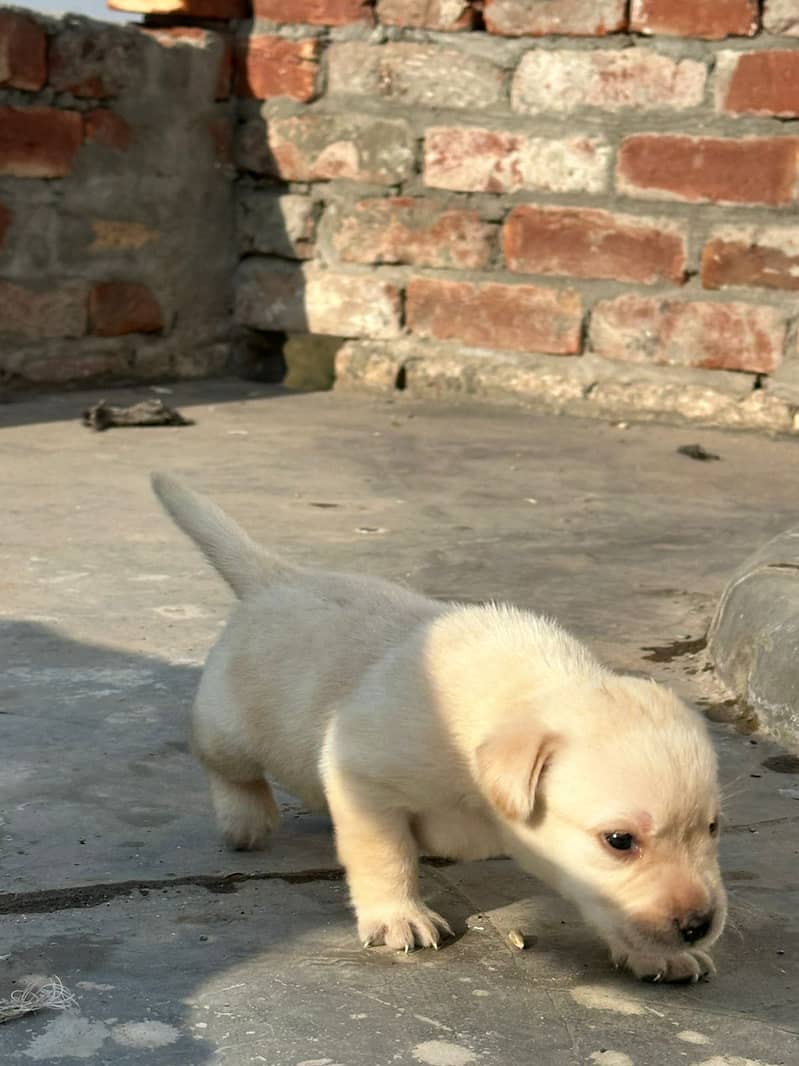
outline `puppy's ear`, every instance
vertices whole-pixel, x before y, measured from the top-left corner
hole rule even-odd
[[[525,821],[530,818],[534,810],[541,774],[557,747],[558,739],[554,734],[539,732],[528,726],[499,732],[489,737],[476,749],[476,764],[479,783],[484,794],[492,805],[504,816],[512,820]]]

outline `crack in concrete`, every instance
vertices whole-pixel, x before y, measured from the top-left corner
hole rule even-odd
[[[236,892],[240,884],[257,881],[281,881],[291,884],[344,880],[345,874],[342,866],[280,872],[267,871],[250,873],[236,872],[221,876],[204,875],[200,874],[161,879],[147,879],[93,884],[25,892],[0,893],[0,915],[21,914],[45,914],[63,910],[95,907],[138,891],[145,897],[152,890],[168,891],[173,888],[187,886],[203,887],[209,892],[221,894]],[[452,865],[450,860],[423,856],[420,861],[425,866],[438,867]]]
[[[234,893],[240,884],[252,881],[280,880],[292,884],[325,881],[341,881],[345,875],[342,868],[334,867],[291,872],[232,873],[224,876],[194,875],[163,879],[126,881],[85,885],[67,888],[0,894],[0,915],[15,914],[51,913],[62,910],[95,907],[138,890],[143,896],[154,890],[168,891],[173,888],[190,885],[203,888],[212,893]]]

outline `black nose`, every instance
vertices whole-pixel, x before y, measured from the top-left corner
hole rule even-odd
[[[714,916],[712,911],[705,913],[695,913],[690,915],[683,921],[679,923],[680,934],[683,940],[688,943],[694,943],[704,938],[710,930]]]

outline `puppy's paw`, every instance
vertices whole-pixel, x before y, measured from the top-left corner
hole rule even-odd
[[[396,906],[389,905],[382,909],[372,909],[358,913],[358,933],[364,947],[383,945],[394,950],[408,952],[417,946],[437,948],[442,939],[453,935],[452,929],[443,917],[420,902],[411,902]]]
[[[269,785],[265,781],[242,784],[226,781],[215,775],[210,778],[212,796],[218,824],[228,846],[233,850],[258,850],[264,848],[280,823],[280,812]]]
[[[618,966],[626,966],[639,979],[652,982],[695,983],[708,977],[717,971],[709,955],[701,950],[693,949],[665,959],[641,954],[629,953],[613,954],[614,963]]]

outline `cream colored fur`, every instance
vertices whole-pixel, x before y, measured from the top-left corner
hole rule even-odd
[[[600,665],[585,647],[549,619],[507,606],[468,606],[437,602],[380,579],[290,566],[255,544],[217,506],[165,475],[153,475],[154,490],[173,519],[199,546],[241,599],[206,663],[194,709],[193,746],[207,773],[220,827],[233,847],[254,848],[264,843],[280,818],[268,780],[272,779],[313,808],[330,810],[362,942],[398,949],[437,945],[450,926],[421,900],[416,869],[420,852],[458,859],[476,859],[508,853],[574,903],[609,945],[613,958],[639,975],[668,980],[696,979],[713,969],[706,952],[724,927],[726,906],[711,826],[718,818],[716,759],[702,719],[667,690],[649,681],[617,676]],[[633,835],[637,846],[621,853],[607,843],[611,832]]]

